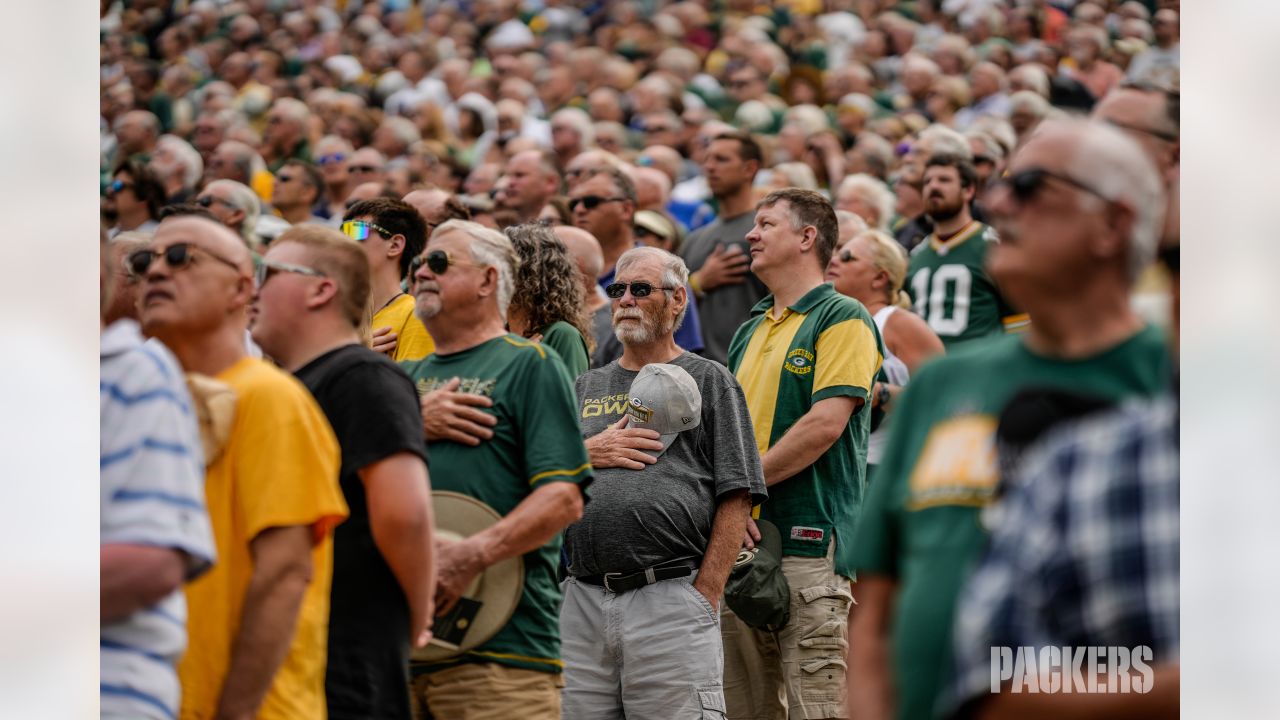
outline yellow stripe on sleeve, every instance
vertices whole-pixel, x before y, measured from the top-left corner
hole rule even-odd
[[[868,323],[860,318],[852,318],[829,327],[819,337],[816,344],[816,371],[813,388],[815,394],[828,387],[850,386],[865,389],[869,395],[873,379],[883,360],[876,343],[875,335]]]
[[[561,469],[545,471],[534,475],[530,478],[529,483],[531,486],[540,480],[555,476],[572,477],[577,475],[591,468],[591,464],[589,462],[571,470],[565,470]]]

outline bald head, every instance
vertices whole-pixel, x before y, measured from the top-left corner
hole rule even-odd
[[[584,284],[589,289],[595,284],[595,280],[603,271],[603,255],[598,240],[588,231],[572,226],[557,226],[553,230],[557,238],[565,244],[566,248],[584,277]]]
[[[445,211],[445,206],[451,195],[446,191],[438,189],[422,189],[413,191],[404,196],[404,202],[414,207],[429,225],[435,225],[443,222],[442,216]]]
[[[652,145],[645,148],[640,156],[642,165],[648,158],[648,164],[660,170],[667,175],[673,184],[678,181],[682,163],[681,155],[675,149],[661,145]]]
[[[346,201],[348,205],[352,204],[357,201],[372,199],[381,196],[383,192],[383,183],[374,181],[376,182],[368,182],[357,185],[348,196]]]
[[[672,185],[670,178],[662,171],[654,167],[639,166],[632,169],[631,175],[636,188],[638,209],[661,209],[665,207],[669,198]]]

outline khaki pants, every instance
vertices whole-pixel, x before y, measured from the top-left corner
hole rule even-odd
[[[846,707],[846,662],[848,613],[852,598],[849,579],[835,574],[831,553],[825,558],[784,556],[781,568],[791,587],[791,611],[789,623],[777,633],[751,628],[725,607],[721,619],[724,648],[724,692],[729,720],[821,720],[848,717]]]
[[[516,668],[493,663],[465,663],[455,667],[420,676],[413,680],[412,691],[415,718],[442,720],[513,720],[517,718],[533,720],[561,720],[560,689],[563,685],[562,675]]]

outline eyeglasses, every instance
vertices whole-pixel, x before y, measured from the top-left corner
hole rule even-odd
[[[215,203],[220,203],[233,210],[239,209],[225,199],[212,196],[199,196],[195,202],[201,206],[207,208],[211,207]]]
[[[347,159],[347,154],[341,152],[322,156],[317,159],[317,164],[321,167],[342,162]]]
[[[290,182],[298,177],[284,174],[277,174],[275,177],[276,182],[281,183],[286,183]]]
[[[125,270],[135,277],[143,277],[147,272],[154,259],[163,257],[164,261],[170,268],[177,270],[184,269],[197,259],[192,251],[197,251],[231,267],[239,271],[241,268],[239,264],[213,253],[185,242],[179,242],[162,249],[141,249],[127,255],[124,260]]]
[[[425,264],[434,275],[444,275],[450,266],[456,265],[483,268],[489,266],[481,264],[455,259],[446,250],[433,250],[412,259],[410,267],[410,274],[415,273]]]
[[[670,132],[675,130],[675,128],[664,125],[655,125],[653,126],[647,126],[643,129],[645,133],[651,133]]]
[[[656,289],[667,291],[674,291],[675,288],[663,286],[656,286],[651,283],[643,281],[634,281],[629,283],[621,282],[615,282],[605,287],[605,292],[608,297],[612,299],[619,299],[623,297],[629,288],[632,296],[635,298],[643,298],[648,296]]]
[[[569,199],[568,206],[571,212],[576,212],[579,205],[584,206],[586,210],[591,211],[603,203],[628,200],[623,197],[604,197],[591,195],[579,198]]]
[[[380,171],[382,168],[366,165],[354,165],[349,167],[349,172],[354,173],[372,173]]]
[[[121,190],[134,187],[134,183],[128,183],[122,180],[115,180],[107,186],[106,192],[108,197],[113,196],[121,191]]]
[[[1073,178],[1041,168],[1030,168],[1016,173],[1012,173],[999,180],[999,184],[1006,185],[1019,204],[1031,200],[1048,179],[1055,179],[1077,188],[1104,200],[1110,202],[1110,198],[1103,195],[1093,188]]]
[[[255,284],[260,290],[276,272],[285,272],[314,277],[328,277],[323,272],[313,268],[261,258],[257,261],[255,271]]]
[[[341,232],[351,238],[358,241],[365,241],[370,235],[370,229],[375,230],[385,238],[390,238],[394,233],[386,229],[371,222],[360,220],[342,222],[341,228]]]

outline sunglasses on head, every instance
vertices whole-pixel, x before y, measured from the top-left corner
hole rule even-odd
[[[1110,200],[1093,188],[1071,177],[1041,168],[1031,168],[1014,173],[1010,173],[998,182],[1006,186],[1019,203],[1024,203],[1032,199],[1044,184],[1052,178],[1105,200]]]
[[[122,180],[117,179],[109,184],[106,191],[108,196],[113,196],[124,189],[134,187],[133,183],[128,183]]]
[[[341,232],[351,238],[358,241],[365,241],[370,235],[371,229],[378,232],[385,238],[390,238],[394,233],[371,222],[360,220],[354,221],[347,221],[341,224]]]
[[[147,273],[154,259],[162,257],[167,265],[172,269],[177,270],[185,268],[195,261],[196,257],[193,251],[206,255],[239,271],[240,267],[237,263],[208,251],[184,242],[179,242],[162,249],[141,249],[127,255],[124,259],[125,270],[135,277],[142,277]]]
[[[675,288],[663,286],[656,286],[651,283],[643,281],[634,281],[629,283],[621,282],[615,282],[605,287],[605,292],[608,297],[612,299],[619,299],[623,297],[629,288],[632,296],[635,298],[643,298],[648,296],[656,289],[667,291],[674,291]]]
[[[433,275],[444,275],[450,266],[468,266],[478,268],[489,267],[486,265],[455,259],[446,250],[432,250],[416,257],[411,261],[410,270],[411,274],[415,273],[425,264]]]
[[[576,211],[579,205],[583,205],[587,211],[593,210],[600,205],[606,202],[622,201],[628,199],[621,197],[605,197],[592,195],[579,198],[570,199],[568,205],[571,212]]]
[[[275,273],[284,272],[314,277],[327,277],[324,272],[308,267],[261,258],[256,261],[255,276],[254,276],[256,287],[262,288]]]

